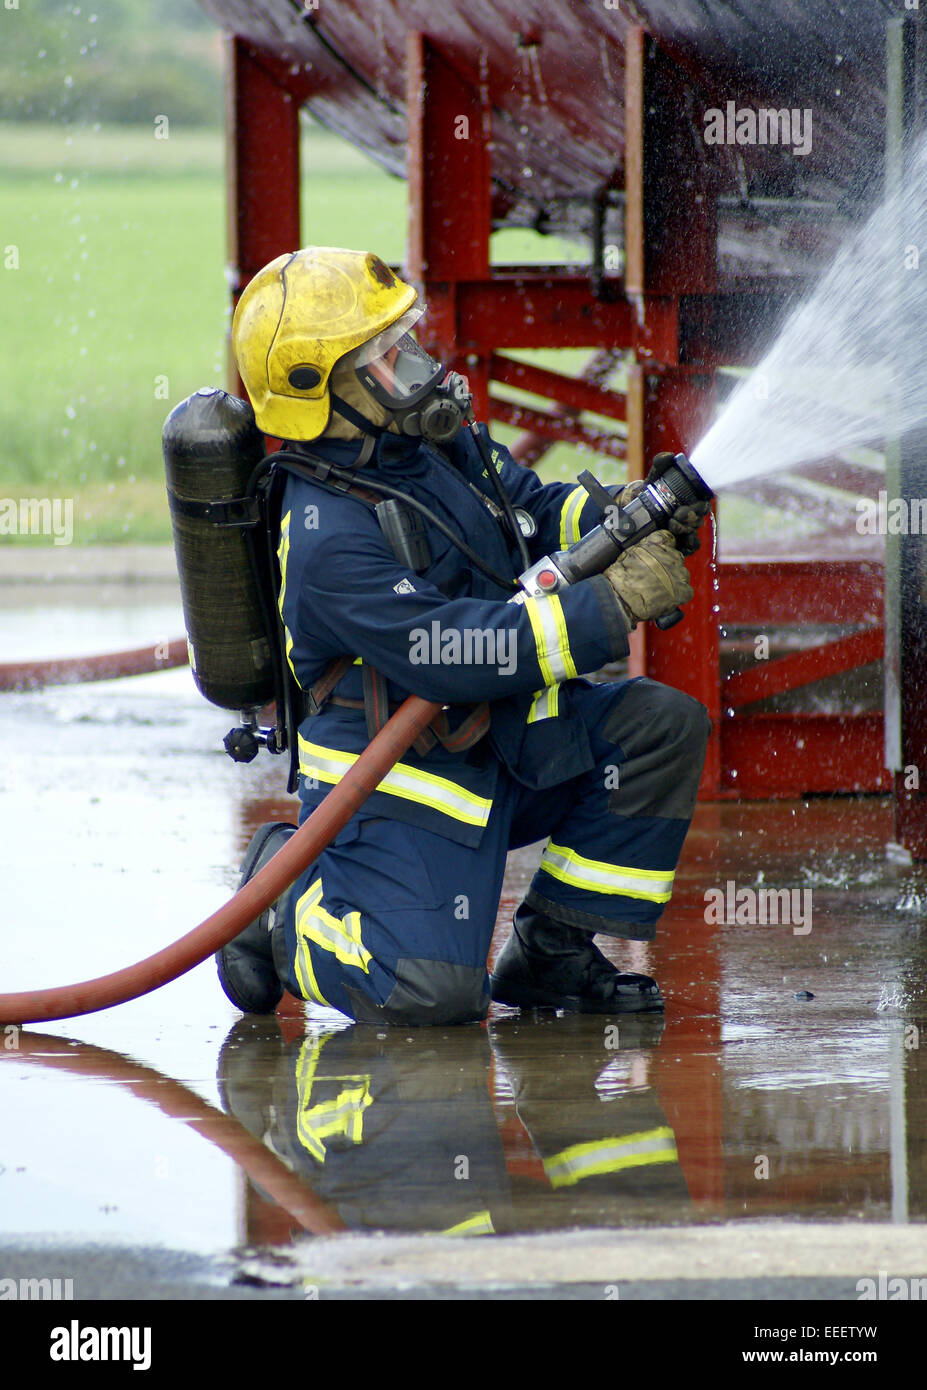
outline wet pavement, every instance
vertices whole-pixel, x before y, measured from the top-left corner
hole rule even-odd
[[[286,1018],[242,1019],[220,992],[211,961],[149,997],[82,1019],[0,1033],[0,1277],[72,1277],[75,1297],[307,1298],[317,1296],[520,1296],[550,1289],[580,1297],[678,1297],[857,1297],[860,1277],[927,1277],[927,875],[887,853],[892,813],[882,798],[700,805],[656,944],[609,947],[617,963],[656,976],[668,1000],[665,1020],[529,1015],[496,1007],[487,1026],[411,1031],[354,1026],[334,1011],[298,1007]],[[0,837],[4,850],[0,991],[13,991],[93,977],[152,953],[210,914],[235,888],[238,862],[256,824],[293,815],[281,758],[235,766],[220,747],[233,718],[200,699],[186,670],[1,698]],[[3,660],[74,654],[155,643],[183,630],[173,591],[167,586],[104,599],[90,593],[2,603]],[[499,949],[539,848],[511,856],[493,950]],[[756,920],[771,888],[788,923]]]

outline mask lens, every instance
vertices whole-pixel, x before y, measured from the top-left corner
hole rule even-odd
[[[410,335],[405,334],[382,355],[358,368],[357,373],[360,380],[380,403],[394,409],[416,403],[426,392],[443,379],[445,369],[420,347]]]

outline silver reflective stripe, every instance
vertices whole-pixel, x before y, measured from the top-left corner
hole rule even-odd
[[[565,618],[560,599],[555,595],[542,596],[529,596],[525,602],[535,639],[540,670],[545,685],[551,686],[562,680],[577,676],[577,670],[570,651]]]
[[[553,1187],[572,1185],[586,1178],[617,1172],[630,1168],[678,1161],[674,1132],[668,1127],[662,1127],[651,1131],[575,1145],[543,1161],[545,1172]]]
[[[561,510],[560,533],[560,544],[563,549],[580,539],[580,516],[588,496],[585,489],[581,486],[573,489],[567,496]]]
[[[558,716],[559,712],[559,685],[544,688],[535,693],[527,717],[527,724]]]
[[[545,848],[539,868],[566,883],[593,893],[618,894],[659,902],[667,902],[671,897],[675,871],[642,869],[634,867],[619,866],[586,858],[570,848],[551,843]]]
[[[483,827],[488,823],[492,802],[443,777],[397,762],[378,785],[377,790],[419,803],[467,824]],[[306,777],[337,784],[360,755],[311,744],[300,735],[299,740],[300,771]]]

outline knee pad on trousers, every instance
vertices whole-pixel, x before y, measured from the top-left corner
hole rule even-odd
[[[625,757],[620,784],[611,794],[609,809],[625,816],[652,815],[675,819],[690,819],[712,722],[703,704],[673,688],[645,678],[633,682],[616,704],[602,728],[603,736],[620,747]]]
[[[446,962],[408,958],[397,961],[396,983],[385,1004],[379,1005],[354,987],[345,986],[353,1016],[357,1022],[386,1024],[400,1026],[448,1025],[480,1021],[487,1016],[490,999],[486,969]]]

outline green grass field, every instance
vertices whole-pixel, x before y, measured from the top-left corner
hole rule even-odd
[[[172,130],[167,141],[139,129],[86,130],[0,125],[0,351],[5,369],[0,406],[0,496],[63,495],[75,497],[76,541],[167,541],[170,531],[161,475],[160,430],[169,408],[199,386],[226,382],[227,309],[223,141],[219,132]],[[337,137],[314,126],[304,137],[303,243],[370,246],[391,261],[405,257],[406,187]],[[507,260],[582,253],[520,232],[499,236],[496,255]]]
[[[0,396],[0,498],[55,496],[75,498],[75,542],[121,541],[164,542],[171,536],[162,476],[160,433],[168,409],[202,385],[227,383],[227,305],[223,138],[219,132],[173,129],[166,141],[138,128],[92,130],[0,124],[0,353],[4,378]],[[340,139],[314,125],[305,131],[303,145],[303,243],[371,247],[392,262],[405,259],[406,187]],[[494,261],[583,260],[582,246],[509,230],[493,237]],[[623,476],[616,462],[557,445],[544,459],[542,477],[570,479],[589,464],[607,482]],[[575,373],[587,351],[518,354]],[[0,536],[0,543],[47,543],[45,538]],[[516,432],[497,426],[496,437],[508,442]]]

